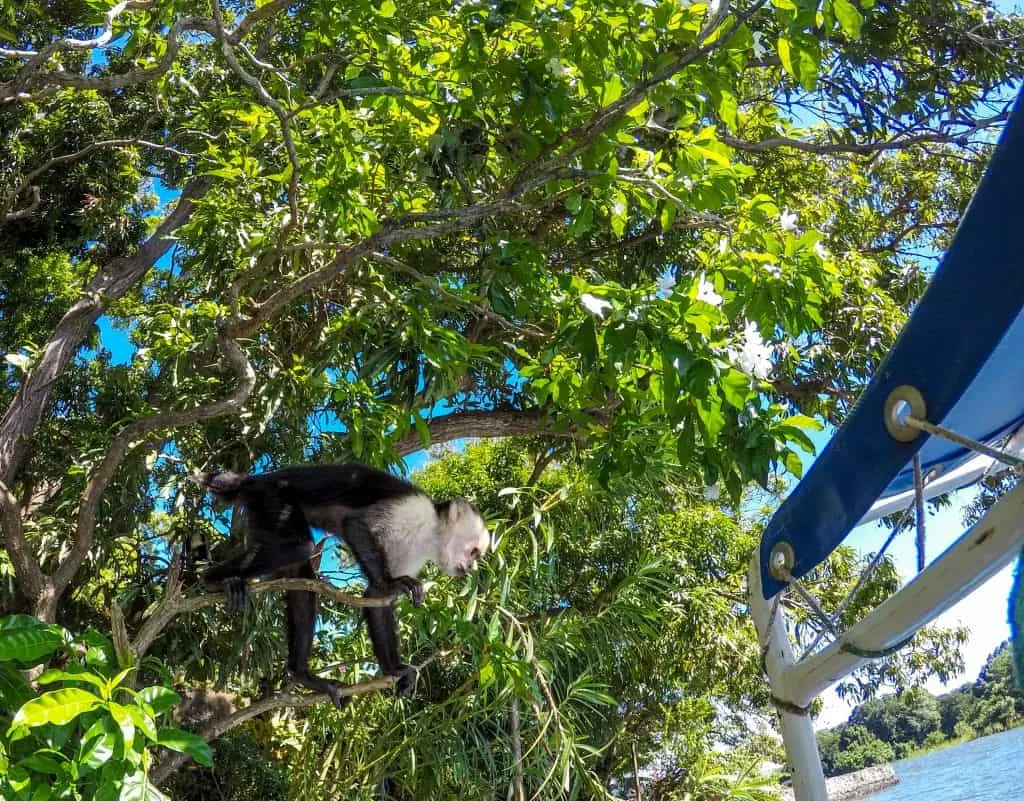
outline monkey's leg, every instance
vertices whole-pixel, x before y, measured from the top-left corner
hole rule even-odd
[[[268,545],[261,545],[211,568],[204,574],[204,582],[208,584],[223,584],[230,608],[235,611],[244,611],[247,599],[247,579],[269,576],[309,561],[313,550],[312,538],[308,540],[294,540]]]
[[[297,681],[313,691],[326,693],[337,708],[342,708],[349,703],[350,697],[340,695],[341,683],[317,677],[310,672],[309,664],[312,648],[317,610],[317,594],[310,591],[291,590],[286,593],[286,608],[288,651],[288,670]],[[314,578],[314,572],[311,564],[307,562],[296,569],[295,576],[303,578]]]

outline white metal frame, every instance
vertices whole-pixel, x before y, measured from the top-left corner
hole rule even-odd
[[[904,640],[957,603],[1016,558],[1024,544],[1024,483],[998,501],[981,519],[920,574],[823,650],[796,661],[787,635],[780,605],[763,598],[759,554],[755,551],[748,576],[751,611],[765,657],[765,666],[771,691],[779,709],[784,744],[792,770],[795,801],[828,801],[811,717],[802,711],[823,691],[869,661],[844,649],[849,644],[861,651],[882,651]]]

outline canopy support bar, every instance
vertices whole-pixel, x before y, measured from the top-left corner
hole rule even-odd
[[[900,423],[909,427],[946,439],[971,450],[990,457],[1013,468],[1019,472],[1024,472],[1024,459],[965,436],[946,428],[916,417],[912,415],[907,415],[900,418]]]

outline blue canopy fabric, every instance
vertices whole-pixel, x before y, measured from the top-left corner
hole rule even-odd
[[[979,441],[998,442],[1024,424],[1024,94],[1022,90],[981,182],[934,277],[892,349],[844,423],[766,527],[760,548],[763,593],[769,599],[785,585],[769,573],[769,557],[777,543],[788,542],[796,557],[791,573],[797,579],[822,562],[842,541],[877,499],[912,487],[912,457],[920,450],[923,472],[951,470],[972,455],[964,448],[940,438],[922,434],[911,442],[898,442],[889,435],[884,422],[884,406],[892,390],[906,384],[918,389],[926,401],[927,419]]]

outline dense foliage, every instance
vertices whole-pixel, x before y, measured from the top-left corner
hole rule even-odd
[[[128,684],[224,691],[240,709],[188,722],[207,741],[235,731],[217,750],[223,797],[283,793],[282,763],[292,797],[515,797],[604,797],[656,771],[659,797],[756,797],[745,722],[770,713],[744,608],[743,574],[761,519],[749,492],[759,484],[773,503],[780,486],[801,472],[810,430],[841,419],[893,340],[974,189],[1022,75],[1022,20],[972,0],[519,1],[137,0],[28,0],[0,13],[0,503],[0,609],[61,627],[75,643],[90,629],[108,634]],[[193,470],[355,459],[404,470],[403,458],[447,442],[518,437],[429,467],[422,482],[434,492],[472,496],[490,516],[501,545],[472,582],[438,581],[424,610],[403,609],[402,639],[422,668],[417,699],[400,703],[370,678],[367,642],[343,596],[326,588],[316,667],[351,678],[359,696],[342,714],[279,685],[282,651],[278,600],[261,591],[244,621],[229,618],[180,560],[181,544],[205,533],[223,554],[228,524],[186,479]],[[930,630],[914,648],[854,676],[845,689],[861,697],[957,672],[962,633]],[[832,610],[858,577],[859,559],[842,549],[809,580]],[[182,798],[192,791],[175,755],[132,761],[123,752],[116,792],[132,797],[136,767],[161,782],[176,771]],[[842,617],[848,624],[899,581],[886,563]],[[80,772],[77,786],[33,779],[16,798],[72,797],[92,780]],[[806,609],[788,599],[803,644],[817,634]],[[3,741],[11,769],[28,770],[17,742]],[[711,749],[737,744],[735,765]],[[28,690],[46,693],[35,665]]]
[[[936,697],[921,689],[898,695],[889,695],[871,700],[855,708],[846,724],[818,733],[818,742],[826,775],[832,776],[903,758],[921,749],[999,732],[1024,724],[1024,693],[1014,683],[1011,647],[1005,642],[990,656],[975,682],[967,684],[950,693]]]

